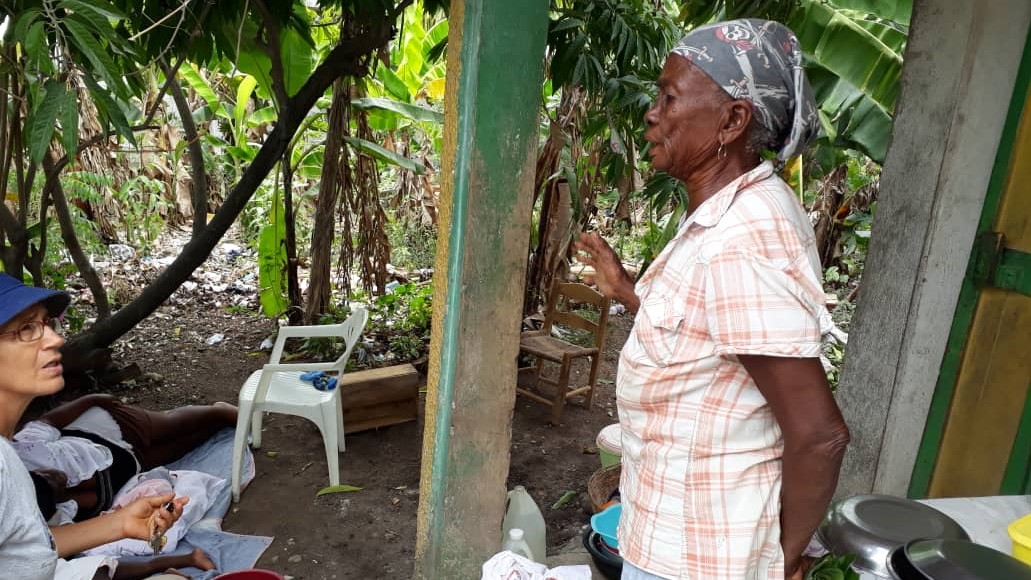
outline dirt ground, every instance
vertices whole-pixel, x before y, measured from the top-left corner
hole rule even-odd
[[[257,565],[302,580],[409,578],[413,565],[423,420],[347,436],[347,450],[341,457],[341,482],[361,487],[360,491],[315,497],[316,491],[328,484],[323,445],[315,426],[301,419],[272,414],[266,419],[262,450],[255,452],[257,476],[223,522],[227,531],[276,537]],[[235,403],[243,379],[267,360],[268,353],[257,350],[263,339],[274,332],[274,324],[265,318],[197,301],[185,301],[163,308],[115,345],[117,363],[138,363],[145,376],[109,391],[129,402],[153,409],[226,401]],[[540,506],[548,525],[548,549],[554,549],[579,535],[588,521],[586,483],[599,464],[594,438],[601,428],[616,421],[614,384],[617,356],[633,322],[629,315],[611,316],[608,338],[593,407],[567,406],[563,426],[548,426],[548,408],[520,397],[516,401],[509,486],[524,485]],[[569,490],[579,495],[559,510],[550,507]],[[224,334],[224,341],[214,345],[205,344],[214,334]],[[581,368],[575,380],[585,380],[587,369]]]

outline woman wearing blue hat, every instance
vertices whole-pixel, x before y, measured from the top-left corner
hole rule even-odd
[[[65,343],[55,322],[71,300],[66,293],[28,286],[6,274],[0,274],[0,563],[3,567],[3,577],[24,580],[49,580],[53,578],[59,557],[74,555],[87,549],[125,538],[150,540],[155,529],[159,532],[169,529],[181,515],[187,498],[174,499],[172,495],[140,499],[121,510],[80,523],[49,529],[37,507],[34,484],[10,443],[19,420],[34,397],[55,394],[64,387],[60,348]]]

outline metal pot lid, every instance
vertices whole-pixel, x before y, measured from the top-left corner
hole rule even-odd
[[[1031,580],[1031,567],[1004,553],[980,544],[956,540],[918,540],[908,544],[903,548],[906,558],[913,568],[930,580]]]
[[[890,577],[887,565],[888,556],[893,549],[919,539],[942,539],[969,540],[969,536],[956,521],[935,509],[912,500],[884,495],[862,495],[842,500],[832,505],[817,533],[819,539],[826,549],[835,554],[853,554],[857,557],[854,566],[858,569],[884,577]]]

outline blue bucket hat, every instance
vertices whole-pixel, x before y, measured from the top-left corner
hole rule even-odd
[[[29,308],[38,304],[44,305],[51,316],[60,316],[70,303],[70,296],[65,292],[45,289],[27,285],[15,278],[5,273],[0,273],[0,327],[5,324]]]

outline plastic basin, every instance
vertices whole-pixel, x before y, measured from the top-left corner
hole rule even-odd
[[[596,568],[607,580],[619,580],[621,575],[623,565],[623,561],[621,557],[612,553],[604,548],[598,534],[590,529],[586,529],[582,538],[584,547],[591,556]]]
[[[617,532],[622,510],[621,503],[616,503],[591,517],[591,527],[602,539],[609,547],[617,549],[619,548]]]
[[[249,570],[243,570],[232,572],[217,576],[214,580],[284,580],[283,576],[277,573],[271,571],[258,569],[253,569]]]
[[[1013,547],[1012,551],[1015,558],[1026,564],[1031,565],[1031,514],[1015,521],[1008,526],[1008,531],[1013,543]]]

